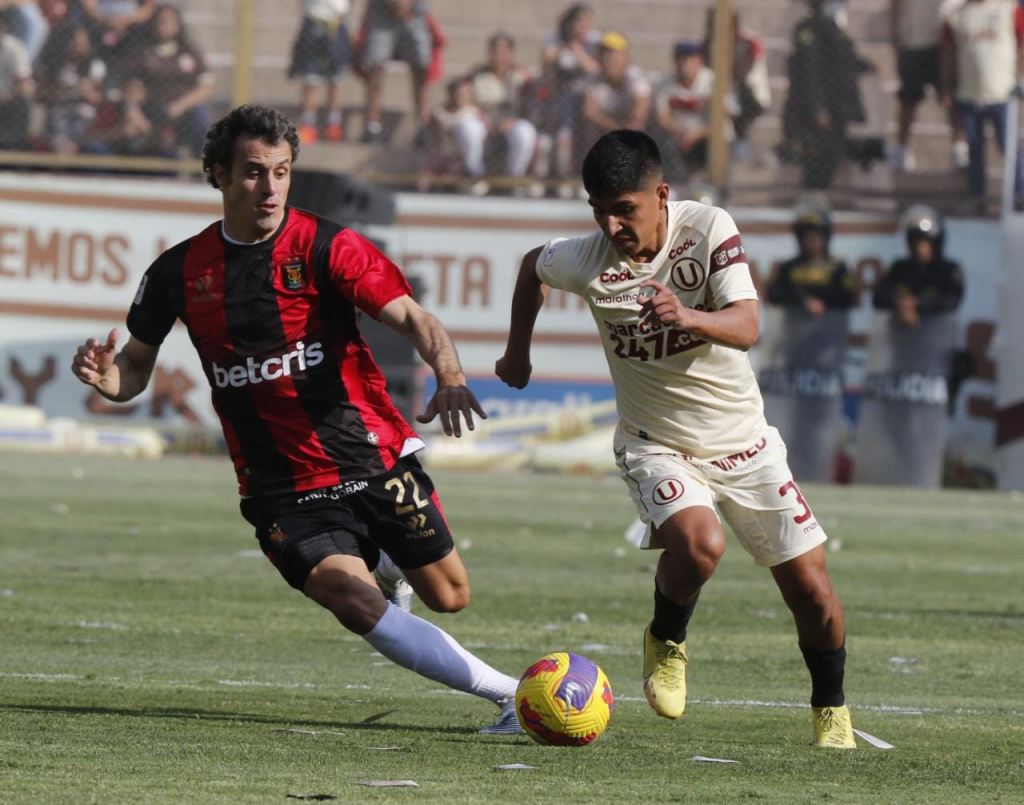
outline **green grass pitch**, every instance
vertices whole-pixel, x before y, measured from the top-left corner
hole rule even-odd
[[[577,750],[535,746],[524,737],[478,736],[475,730],[497,714],[490,703],[452,694],[386,662],[282,581],[262,556],[238,509],[228,461],[188,459],[149,462],[4,456],[0,468],[3,507],[0,561],[0,803],[284,803],[288,794],[328,794],[347,802],[611,802],[924,803],[1024,801],[1024,499],[990,494],[811,488],[804,490],[834,542],[829,565],[847,611],[848,643],[847,693],[856,726],[897,746],[893,751],[822,752],[809,749],[808,681],[787,612],[767,572],[754,566],[734,541],[702,598],[689,635],[691,707],[677,724],[655,718],[641,697],[641,634],[651,609],[653,554],[633,550],[620,536],[632,513],[619,479],[434,473],[472,579],[475,600],[462,614],[430,617],[495,666],[517,675],[545,652],[565,650],[587,654],[608,672],[617,701],[612,724],[600,743]],[[376,789],[357,786],[361,780],[418,781],[419,789]],[[689,762],[695,754],[737,760],[732,766]],[[496,771],[509,762],[538,767],[528,771]]]

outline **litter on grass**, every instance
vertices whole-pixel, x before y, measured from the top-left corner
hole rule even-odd
[[[315,736],[324,735],[344,736],[346,733],[329,731],[320,731],[292,728],[280,728],[272,730],[273,732],[277,732]]]
[[[395,781],[365,781],[357,783],[359,785],[371,787],[419,787],[417,782],[410,780],[399,780]]]
[[[738,764],[739,761],[730,759],[726,759],[707,757],[698,755],[690,758],[691,762],[719,763],[722,764]]]
[[[519,763],[514,763],[510,764],[497,765],[493,767],[496,770],[530,770],[538,767]]]
[[[371,715],[364,719],[361,723],[365,724],[374,723],[390,715],[394,714],[397,710],[394,709],[385,711]]]
[[[877,748],[885,750],[890,750],[895,748],[893,745],[885,741],[855,728],[854,727],[853,732],[867,742]]]

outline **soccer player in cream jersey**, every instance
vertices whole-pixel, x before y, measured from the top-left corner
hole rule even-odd
[[[769,568],[795,619],[800,648],[810,672],[814,746],[855,749],[850,716],[844,700],[845,637],[842,610],[825,568],[825,535],[787,466],[786,448],[777,431],[765,422],[761,396],[746,353],[758,338],[758,303],[738,229],[726,211],[693,201],[670,202],[656,143],[643,132],[620,130],[606,134],[592,147],[583,164],[583,181],[600,231],[584,237],[554,240],[524,256],[513,298],[511,324],[506,352],[496,365],[497,376],[512,387],[525,388],[531,375],[530,348],[534,325],[547,286],[577,293],[587,300],[600,333],[614,383],[620,420],[614,443],[616,462],[647,531],[642,547],[662,550],[656,573],[654,617],[644,634],[644,692],[656,714],[674,720],[684,713],[687,627],[703,585],[713,573],[726,547],[719,512],[757,563]]]

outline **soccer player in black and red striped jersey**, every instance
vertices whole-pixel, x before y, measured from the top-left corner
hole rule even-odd
[[[389,400],[384,379],[357,327],[358,310],[375,317],[409,338],[437,378],[437,391],[418,421],[425,423],[439,417],[446,433],[460,437],[463,425],[473,430],[473,412],[486,416],[466,384],[455,348],[441,323],[412,299],[410,288],[400,269],[360,235],[333,222],[286,205],[292,167],[299,149],[295,128],[278,110],[242,105],[211,126],[204,149],[204,171],[223,197],[224,219],[161,254],[142,278],[126,323],[132,336],[118,352],[116,329],[104,343],[92,338],[79,348],[72,364],[75,375],[110,401],[127,402],[146,389],[163,340],[178,318],[184,323],[202,362],[238,477],[243,515],[254,527],[262,549],[288,583],[333,613],[343,626],[362,637],[391,661],[453,688],[487,698],[502,706],[502,716],[484,732],[519,732],[512,702],[517,681],[485,664],[439,628],[388,602],[371,573],[384,553],[398,565],[422,601],[436,612],[455,612],[469,604],[469,583],[432,483],[414,455],[424,445]]]

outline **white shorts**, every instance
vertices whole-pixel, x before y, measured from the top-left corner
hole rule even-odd
[[[826,541],[827,537],[796,484],[786,461],[786,447],[777,430],[770,426],[759,441],[740,453],[707,460],[693,458],[627,431],[628,427],[620,423],[614,441],[616,462],[647,531],[640,548],[662,548],[653,532],[676,512],[695,506],[717,509],[758,565],[772,567],[801,555]]]

